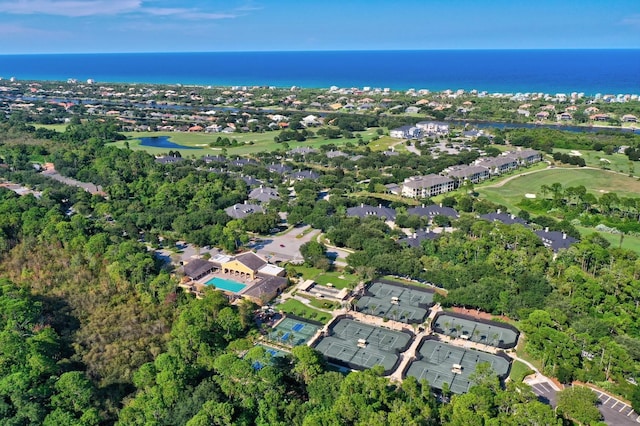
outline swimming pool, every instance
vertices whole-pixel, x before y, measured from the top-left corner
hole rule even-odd
[[[236,293],[238,293],[244,289],[247,285],[238,282],[217,277],[213,278],[205,283],[207,285],[212,285],[221,290]]]

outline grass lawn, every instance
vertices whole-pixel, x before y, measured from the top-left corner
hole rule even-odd
[[[396,138],[392,138],[389,136],[382,136],[377,140],[372,142],[368,145],[372,151],[384,151],[388,149],[391,145],[396,143],[401,142],[398,146],[402,145],[402,140]]]
[[[340,307],[339,303],[327,300],[320,299],[305,295],[298,294],[298,297],[302,297],[306,299],[310,302],[313,307],[326,310],[332,310],[336,309]]]
[[[354,275],[336,271],[330,272],[325,272],[315,277],[314,279],[318,284],[325,285],[329,283],[333,284],[334,287],[338,289],[349,288],[355,287],[358,281],[358,277]]]
[[[331,283],[335,288],[340,289],[352,287],[358,282],[358,277],[354,275],[338,271],[325,272],[319,269],[310,267],[300,266],[295,266],[295,270],[305,279],[309,279],[314,281],[319,284],[324,285]]]
[[[640,167],[635,171],[635,166],[640,165],[640,162],[636,162],[630,161],[626,155],[622,154],[606,154],[602,152],[590,150],[575,150],[580,153],[582,158],[586,161],[587,166],[612,170],[628,174],[632,170],[640,173]],[[566,153],[570,153],[574,150],[565,149],[558,149],[554,148],[554,152]]]
[[[35,128],[43,128],[56,131],[62,133],[67,129],[68,124],[47,124],[49,125],[43,124],[39,124],[35,126],[37,127]]]
[[[512,364],[509,378],[516,383],[519,383],[523,381],[525,377],[529,375],[534,373],[534,371],[530,369],[527,365],[520,361],[516,360]]]
[[[124,132],[131,149],[136,150],[143,150],[155,155],[167,152],[171,149],[180,151],[184,157],[198,157],[209,154],[213,155],[222,153],[222,147],[209,147],[210,143],[216,141],[218,137],[227,138],[231,140],[236,139],[240,145],[235,147],[226,147],[227,155],[241,155],[254,153],[275,151],[283,148],[283,144],[274,142],[274,138],[280,132],[273,131],[262,133],[233,133],[229,134],[217,133],[160,132]],[[340,146],[350,142],[356,146],[358,142],[357,138],[345,139],[327,139],[320,137],[315,137],[303,142],[288,141],[287,143],[291,149],[301,146],[305,146],[317,148],[323,145],[332,144]],[[164,136],[169,137],[171,142],[193,149],[167,148],[157,148],[140,145],[139,137],[157,137]],[[376,133],[375,128],[355,133],[361,135],[365,141],[370,140]],[[124,141],[119,141],[112,144],[118,147],[124,147]]]
[[[610,243],[612,248],[616,248],[620,247],[620,234],[612,234],[604,232],[597,231],[593,228],[589,228],[580,226],[576,226],[576,227],[582,236],[587,236],[593,233],[597,233]],[[624,235],[622,243],[622,248],[630,250],[640,254],[640,237],[632,235]]]
[[[516,206],[524,197],[526,193],[539,194],[541,185],[549,185],[558,182],[565,187],[584,185],[587,191],[599,197],[604,193],[614,190],[618,196],[627,197],[638,197],[640,193],[640,180],[619,174],[606,171],[582,168],[554,168],[540,171],[530,175],[516,177],[500,187],[477,186],[476,190],[481,197],[506,206],[515,213],[520,210]]]
[[[290,299],[285,302],[281,304],[276,306],[276,308],[285,312],[308,319],[309,319],[325,323],[331,318],[331,314],[327,313],[311,308],[300,302],[294,299]]]

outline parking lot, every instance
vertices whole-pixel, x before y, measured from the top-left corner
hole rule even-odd
[[[593,389],[592,389],[597,396],[600,402],[597,409],[602,413],[604,421],[607,425],[624,426],[638,426],[640,423],[640,416],[627,404],[613,397]],[[555,407],[557,402],[556,391],[547,383],[536,383],[531,385],[534,392],[538,396],[540,401]]]
[[[320,232],[319,230],[313,230],[309,231],[309,226],[305,226],[292,229],[288,232],[282,235],[275,235],[264,238],[258,243],[248,248],[254,249],[262,256],[271,261],[281,261],[302,262],[303,260],[299,250],[301,245],[316,238]]]
[[[613,397],[595,390],[594,390],[601,403],[598,408],[603,415],[604,420],[607,424],[619,426],[637,426],[640,422],[640,416],[627,404]]]
[[[537,395],[539,400],[544,403],[548,404],[555,408],[556,406],[556,390],[551,387],[548,383],[542,383],[531,384],[533,392]]]

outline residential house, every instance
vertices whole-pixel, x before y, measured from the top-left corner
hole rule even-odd
[[[442,205],[438,205],[434,204],[426,206],[423,203],[421,206],[413,207],[407,209],[407,215],[416,215],[422,217],[428,217],[431,221],[434,217],[439,215],[449,217],[455,219],[459,218],[459,213],[454,209],[450,207],[443,207]]]
[[[281,164],[277,164],[273,163],[269,165],[268,164],[267,168],[269,172],[281,174],[282,175],[291,172],[291,167],[287,165]]]
[[[235,158],[237,159],[230,161],[229,165],[242,168],[248,165],[257,165],[258,163],[254,160],[252,160],[244,158]]]
[[[325,155],[326,155],[327,158],[331,158],[344,157],[349,155],[341,151],[331,150],[332,151],[327,151]]]
[[[442,234],[433,232],[428,230],[416,230],[416,232],[409,236],[402,238],[398,241],[401,244],[405,244],[410,247],[417,248],[421,246],[422,241],[429,240],[433,240],[439,238]]]
[[[202,157],[203,161],[208,164],[213,163],[226,163],[227,159],[226,157],[219,155],[206,155]]]
[[[263,184],[263,182],[262,181],[251,176],[245,175],[241,175],[241,177],[247,185],[251,187],[254,186],[258,186]]]
[[[445,135],[449,133],[449,125],[448,123],[428,121],[421,121],[416,124],[416,127],[420,128],[425,134],[430,136],[437,135]]]
[[[306,115],[301,121],[302,125],[306,127],[316,126],[321,124],[317,116],[311,115]]]
[[[317,151],[316,149],[308,147],[297,147],[287,152],[288,156],[292,156],[296,154],[299,154],[303,156],[313,153],[316,153]]]
[[[545,230],[540,230],[534,231],[537,236],[541,239],[544,246],[552,249],[556,253],[560,250],[569,248],[573,244],[579,241],[579,240],[569,236],[565,233],[558,231],[549,231],[547,227]]]
[[[163,156],[159,157],[156,157],[155,160],[158,163],[166,165],[171,164],[175,164],[183,161],[185,160],[181,157],[173,156]]]
[[[416,176],[405,179],[402,186],[402,195],[406,197],[415,198],[426,198],[451,191],[455,189],[455,182],[451,178],[433,174],[423,176]]]
[[[346,214],[350,217],[358,217],[362,218],[371,217],[376,217],[384,219],[386,221],[391,221],[395,220],[396,214],[395,210],[391,208],[380,205],[376,207],[363,204],[359,206],[353,207],[348,208]]]
[[[254,204],[249,204],[246,200],[243,204],[237,203],[225,209],[226,214],[234,219],[242,219],[251,214],[256,213],[264,213],[264,211],[260,205]]]
[[[261,203],[267,203],[272,200],[280,198],[277,190],[273,188],[260,186],[259,188],[256,188],[251,191],[248,196],[249,199],[258,201]]]
[[[528,226],[527,222],[523,219],[516,216],[512,214],[503,213],[499,210],[495,213],[491,213],[480,215],[480,218],[492,222],[496,222],[494,221],[500,222],[506,225],[519,224],[524,226]]]
[[[626,114],[621,117],[622,122],[630,122],[634,123],[638,122],[638,118],[635,116],[630,114]]]
[[[394,138],[407,139],[418,139],[422,137],[422,131],[419,127],[412,126],[406,125],[408,126],[404,126],[390,130],[390,136]]]
[[[292,183],[296,181],[299,181],[307,179],[315,180],[319,178],[320,176],[319,174],[314,171],[310,170],[304,170],[300,171],[294,172],[288,175],[287,176],[288,180]]]

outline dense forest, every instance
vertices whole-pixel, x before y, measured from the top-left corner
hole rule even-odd
[[[568,391],[559,403],[558,412],[539,402],[527,386],[518,382],[501,385],[491,371],[481,367],[473,378],[475,385],[467,395],[434,394],[428,384],[410,378],[393,384],[377,368],[345,375],[329,368],[319,354],[306,346],[294,348],[288,357],[273,357],[256,343],[258,332],[250,302],[232,306],[220,292],[206,291],[202,300],[182,292],[171,267],[160,262],[149,249],[184,239],[199,246],[215,245],[231,252],[248,241],[251,232],[264,232],[279,222],[278,212],[287,212],[290,223],[305,223],[322,230],[331,244],[352,249],[347,269],[366,280],[378,275],[393,274],[428,281],[449,292],[438,300],[445,306],[465,306],[511,317],[526,334],[526,351],[541,363],[544,372],[566,382],[576,379],[597,383],[635,401],[638,390],[626,380],[640,374],[639,304],[640,262],[636,253],[612,247],[596,233],[554,257],[529,228],[479,220],[474,215],[505,208],[467,195],[443,201],[463,213],[460,218],[445,223],[456,230],[413,249],[401,243],[399,231],[379,220],[346,217],[346,207],[380,201],[362,191],[358,181],[368,178],[371,188],[421,172],[436,172],[449,165],[468,163],[473,153],[430,158],[407,155],[388,157],[362,149],[357,169],[345,159],[322,160],[320,179],[294,182],[295,200],[270,202],[266,214],[231,220],[223,209],[247,199],[248,187],[239,172],[266,179],[282,194],[289,194],[288,182],[264,166],[277,156],[271,152],[256,157],[256,164],[240,169],[230,165],[225,173],[209,172],[201,161],[163,165],[146,153],[110,147],[106,143],[119,137],[113,122],[91,121],[71,124],[63,134],[40,131],[13,118],[0,122],[0,177],[40,189],[40,198],[0,189],[0,424],[101,425],[115,424],[196,425],[224,424],[297,425],[483,425],[563,424],[563,417],[596,425],[599,414],[579,409],[585,396]],[[37,159],[51,161],[62,175],[104,186],[106,198],[43,177],[32,165]],[[536,200],[570,210],[586,202],[561,187],[551,200]],[[534,225],[577,234],[571,221],[558,221],[540,214],[530,219]],[[407,203],[391,202],[408,229],[425,225],[406,213]],[[304,256],[329,268],[321,251]],[[336,116],[336,122],[357,132],[358,124]],[[319,191],[328,191],[329,199],[318,199]],[[608,204],[617,212],[624,202]]]

